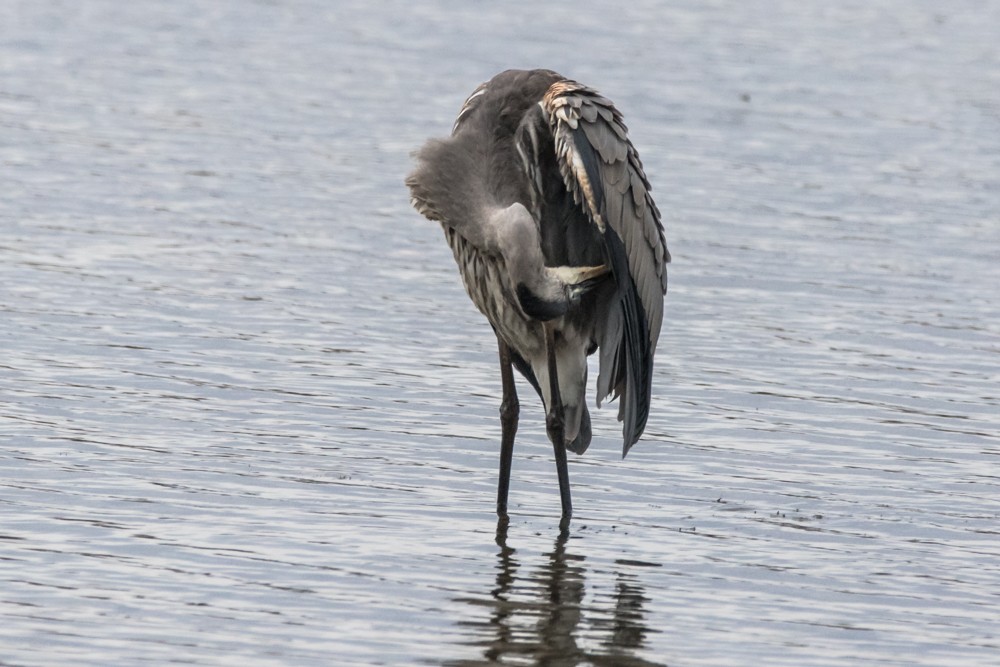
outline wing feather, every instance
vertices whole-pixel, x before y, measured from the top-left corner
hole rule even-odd
[[[666,280],[666,264],[669,259],[659,212],[649,193],[650,187],[637,152],[629,140],[621,115],[610,101],[588,88],[569,79],[552,84],[540,103],[552,132],[561,174],[567,188],[603,235],[608,258],[618,289],[620,309],[611,313],[602,338],[598,382],[598,404],[609,396],[623,396],[619,418],[625,422],[623,430],[625,454],[642,433],[648,415],[653,354],[661,328]]]

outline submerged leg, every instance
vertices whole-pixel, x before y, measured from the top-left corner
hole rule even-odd
[[[564,419],[563,406],[559,389],[555,344],[555,328],[546,322],[545,328],[549,383],[550,387],[550,398],[546,416],[546,425],[548,435],[553,444],[559,484],[562,512],[561,529],[565,531],[572,515],[572,506],[569,482],[564,430]]]
[[[514,440],[518,425],[519,409],[519,403],[514,383],[510,347],[498,337],[500,363],[502,387],[502,400],[500,410],[500,415],[502,432],[499,477],[497,499],[497,513],[501,520],[505,520],[507,516],[507,504]]]

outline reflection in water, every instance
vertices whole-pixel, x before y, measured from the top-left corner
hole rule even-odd
[[[479,660],[452,661],[445,664],[458,667],[491,664],[535,664],[565,667],[583,664],[634,667],[660,665],[635,655],[643,646],[646,635],[652,631],[645,625],[643,604],[647,601],[640,583],[633,573],[617,571],[614,595],[584,604],[586,572],[583,556],[566,553],[567,533],[560,534],[545,563],[532,572],[522,572],[515,549],[506,544],[507,526],[500,523],[497,532],[498,555],[495,581],[491,583],[488,599],[464,599],[460,601],[490,609],[488,620],[465,623],[479,635],[472,641],[483,648],[483,658]]]

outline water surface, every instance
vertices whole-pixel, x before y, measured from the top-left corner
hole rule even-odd
[[[813,5],[638,2],[609,13],[606,5],[343,3],[201,3],[9,2],[0,12],[0,627],[0,663],[7,665],[242,665],[988,665],[996,662],[1000,613],[1000,187],[1000,5],[970,2]],[[462,99],[482,80],[511,67],[551,67],[599,88],[623,109],[653,184],[674,259],[647,434],[623,462],[615,408],[594,413],[595,444],[570,464],[576,513],[569,537],[558,536],[558,492],[541,410],[524,382],[508,531],[497,534],[493,512],[498,444],[499,379],[491,330],[465,296],[440,231],[410,210],[402,183],[413,147],[447,131]]]

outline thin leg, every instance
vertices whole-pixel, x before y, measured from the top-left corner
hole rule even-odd
[[[545,324],[548,370],[550,389],[550,402],[546,416],[547,433],[553,444],[559,484],[562,509],[562,519],[560,526],[563,531],[567,530],[569,521],[572,515],[572,506],[568,474],[568,470],[564,432],[564,414],[558,382],[557,366],[555,352],[555,327]]]
[[[514,382],[510,349],[508,345],[498,338],[502,388],[502,401],[500,409],[500,415],[502,432],[499,477],[497,499],[497,513],[501,520],[506,520],[508,495],[514,441],[518,425],[519,411],[519,403]]]

